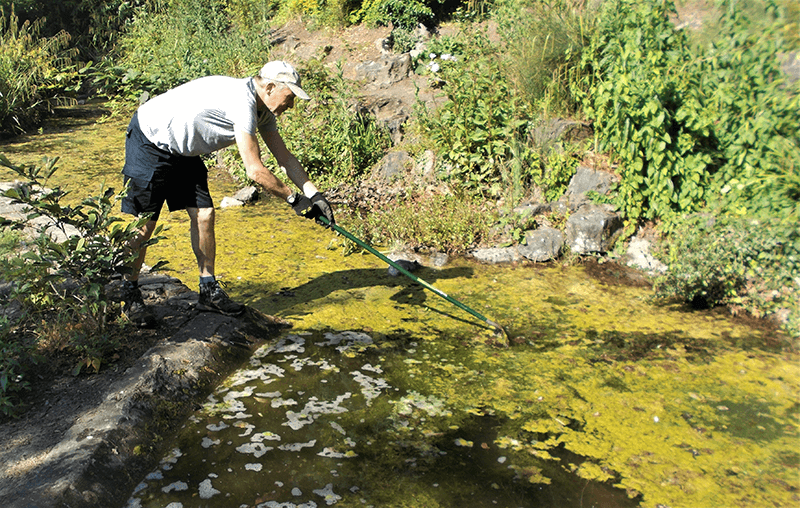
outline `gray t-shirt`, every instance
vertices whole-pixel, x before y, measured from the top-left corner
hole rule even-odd
[[[145,136],[158,147],[171,153],[187,156],[192,156],[208,154],[235,143],[235,133],[237,129],[252,134],[258,131],[277,131],[276,117],[267,109],[258,116],[254,78],[235,78],[224,76],[208,76],[188,82],[150,100],[138,109],[139,126]]]

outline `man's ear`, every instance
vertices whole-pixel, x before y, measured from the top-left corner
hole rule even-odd
[[[265,89],[268,95],[270,95],[276,87],[275,83],[269,82],[268,82],[265,87]]]

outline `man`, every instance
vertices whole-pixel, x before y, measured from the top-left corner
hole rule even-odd
[[[214,226],[215,213],[207,182],[207,170],[200,157],[236,143],[248,176],[271,194],[287,201],[298,214],[321,223],[320,216],[334,223],[330,204],[314,185],[298,160],[287,148],[277,129],[276,117],[293,106],[295,97],[308,100],[309,96],[300,86],[300,77],[291,65],[282,61],[271,61],[264,66],[256,77],[239,79],[225,76],[202,77],[177,87],[143,104],[134,115],[127,130],[125,163],[123,172],[128,192],[122,203],[122,211],[133,215],[152,214],[131,248],[140,251],[125,282],[123,312],[138,326],[151,326],[155,321],[152,312],[144,305],[137,281],[146,253],[146,241],[153,235],[162,205],[166,202],[170,211],[185,209],[190,217],[191,246],[197,260],[200,278],[198,308],[236,316],[244,310],[244,306],[231,300],[221,287],[214,274],[216,251]],[[262,164],[256,130],[287,176],[302,192],[295,193]]]

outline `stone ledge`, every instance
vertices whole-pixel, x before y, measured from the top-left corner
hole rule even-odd
[[[123,506],[136,485],[157,463],[168,445],[170,436],[223,376],[236,368],[249,357],[256,345],[276,335],[287,323],[249,308],[242,317],[233,317],[196,311],[186,303],[191,292],[186,287],[179,297],[164,298],[154,306],[158,316],[177,318],[178,325],[167,329],[171,332],[143,354],[138,361],[99,393],[96,403],[79,411],[75,420],[62,434],[53,440],[56,444],[45,449],[23,439],[3,451],[4,472],[0,476],[0,495],[4,508],[107,507]],[[162,283],[174,286],[177,280],[165,276]],[[31,425],[43,423],[35,420]]]

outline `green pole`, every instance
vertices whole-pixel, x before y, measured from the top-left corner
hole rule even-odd
[[[415,282],[487,324],[503,337],[508,346],[508,338],[504,329],[497,323],[487,318],[478,312],[440,290],[435,287],[426,281],[416,276],[375,249],[350,233],[342,227],[335,224],[331,224],[324,216],[318,219],[338,233],[346,237],[393,267]]]

